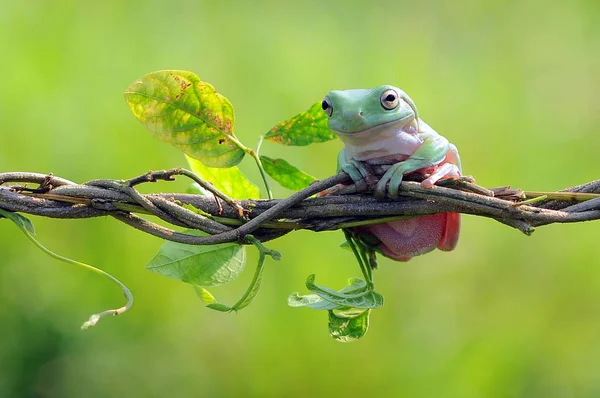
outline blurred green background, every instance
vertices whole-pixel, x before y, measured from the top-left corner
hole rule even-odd
[[[545,226],[529,237],[491,220],[464,216],[461,240],[456,251],[431,253],[404,264],[383,260],[375,280],[387,303],[371,315],[371,329],[364,339],[352,344],[337,343],[328,336],[326,313],[286,306],[287,294],[304,290],[304,278],[315,271],[318,282],[338,288],[359,272],[351,253],[337,249],[342,234],[298,232],[270,244],[284,254],[283,262],[268,262],[262,290],[253,305],[237,314],[221,314],[204,308],[191,287],[143,269],[162,242],[108,218],[73,221],[33,218],[41,241],[55,251],[110,271],[129,286],[137,299],[132,311],[119,318],[104,319],[96,328],[82,333],[78,327],[92,313],[123,304],[119,290],[104,279],[55,261],[41,253],[9,222],[0,220],[0,397],[160,397],[164,396],[245,397],[315,397],[337,395],[384,397],[591,397],[600,396],[600,266],[598,247],[599,223]],[[511,185],[532,190],[555,190],[599,178],[600,118],[597,97],[600,86],[600,7],[597,1],[548,2],[544,1],[361,2],[343,1],[143,1],[0,1],[0,170],[48,172],[79,182],[100,178],[129,178],[148,171],[186,164],[181,152],[152,138],[130,113],[121,93],[138,77],[158,69],[187,69],[214,85],[236,107],[236,133],[250,146],[274,124],[307,108],[330,90],[392,84],[403,88],[415,101],[424,120],[459,147],[465,172],[485,186]],[[340,141],[303,148],[283,148],[265,142],[263,154],[283,156],[319,178],[332,174]],[[233,303],[250,277],[249,269],[238,282],[212,291],[224,302]],[[183,191],[187,184],[183,181],[153,185],[152,190]],[[240,167],[256,180],[254,165],[247,158]],[[279,198],[290,193],[278,188]]]

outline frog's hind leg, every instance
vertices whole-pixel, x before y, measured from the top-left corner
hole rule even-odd
[[[449,144],[447,153],[445,158],[429,177],[420,184],[425,188],[432,188],[438,180],[446,178],[457,178],[461,176],[461,164],[459,155],[456,146],[452,144]]]
[[[446,217],[446,221],[444,229],[442,236],[438,245],[438,249],[444,251],[449,251],[453,250],[456,246],[459,238],[461,221],[461,217],[460,213],[443,213]]]
[[[428,178],[421,182],[421,186],[425,188],[432,188],[436,182],[443,178],[457,178],[461,176],[459,168],[455,165],[450,163],[444,163],[435,170]]]

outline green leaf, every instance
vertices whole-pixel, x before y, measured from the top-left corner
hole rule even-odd
[[[327,295],[322,292],[311,295],[302,295],[294,293],[288,297],[288,305],[295,307],[305,306],[311,308],[321,310],[328,310],[329,324],[329,331],[331,336],[338,341],[347,342],[356,340],[365,335],[368,329],[370,310],[378,305],[367,308],[363,307],[359,308],[352,306],[345,305],[344,303],[352,302],[352,297],[363,296],[370,300],[375,300],[374,297],[381,295],[367,289],[367,284],[364,280],[357,278],[352,278],[348,280],[348,285],[339,292],[326,288],[320,288],[327,291]],[[315,287],[314,280],[314,275],[311,275],[307,281],[307,285],[310,289]],[[383,299],[381,296],[381,304]]]
[[[211,182],[214,187],[228,196],[237,199],[260,198],[260,193],[259,188],[247,179],[247,177],[236,166],[228,168],[219,168],[207,167],[199,161],[188,156],[186,157],[192,171],[204,180]],[[197,192],[204,193],[204,190],[197,184],[193,184]]]
[[[351,319],[361,316],[366,310],[364,309],[349,307],[345,307],[347,308],[337,309],[333,309],[332,311],[336,317],[340,318],[344,318]]]
[[[27,218],[23,216],[18,213],[7,211],[0,208],[0,215],[12,221],[16,224],[21,228],[23,228],[29,232],[33,235],[35,235],[35,230],[33,225],[31,221]]]
[[[292,307],[306,307],[319,310],[328,310],[339,309],[343,308],[342,306],[332,303],[326,300],[315,294],[303,295],[297,292],[291,294],[288,298],[288,305]]]
[[[306,295],[302,295],[299,293],[292,293],[288,298],[288,305],[292,307],[307,307],[319,310],[350,310],[351,308],[344,305],[333,303],[316,294]],[[348,281],[348,285],[338,292],[340,294],[344,295],[351,294],[364,293],[367,285],[365,281],[359,278],[350,278]],[[363,312],[364,308],[359,311]]]
[[[311,291],[325,300],[343,307],[366,308],[377,308],[383,306],[383,296],[377,292],[370,290],[364,290],[361,292],[356,293],[346,292],[339,292],[329,288],[315,284],[314,281],[316,276],[313,274],[307,278],[306,287]],[[352,289],[355,291],[359,289]]]
[[[232,306],[230,306],[217,302],[215,298],[205,289],[194,286],[196,292],[204,303],[207,303],[207,307],[214,310],[225,312],[238,311],[246,307],[251,303],[258,293],[261,286],[266,255],[271,255],[273,258],[278,257],[272,253],[278,253],[263,246],[262,243],[251,235],[248,235],[248,239],[259,249],[259,258],[253,278],[242,297]]]
[[[195,292],[202,301],[208,308],[222,312],[230,312],[233,310],[231,307],[221,303],[218,303],[216,299],[209,291],[205,289],[200,286],[194,285]]]
[[[162,275],[180,280],[187,283],[202,286],[218,286],[232,281],[241,273],[245,264],[245,246],[235,243],[225,243],[214,245],[190,245],[168,241],[161,246],[158,254],[147,264],[146,268]],[[185,230],[187,234],[205,235],[198,230]]]
[[[260,156],[261,161],[267,174],[275,180],[282,186],[291,190],[300,190],[306,188],[316,179],[288,163],[285,159],[275,159],[265,156]]]
[[[264,138],[272,142],[285,145],[304,146],[313,143],[325,142],[336,138],[336,134],[329,129],[328,124],[328,118],[321,108],[321,102],[317,102],[308,110],[278,124],[265,134]]]
[[[211,303],[213,304],[208,304],[207,307],[214,310],[222,312],[229,312],[233,311],[233,308],[224,304],[218,303]]]
[[[200,80],[196,75],[188,71],[170,70],[162,70],[145,75],[129,86],[125,92],[125,98],[134,115],[159,140],[170,143],[190,156],[210,167],[230,167],[239,163],[245,154],[233,132],[234,114],[232,106],[226,98],[216,92],[213,86]]]
[[[245,293],[240,300],[231,306],[217,302],[213,295],[205,289],[198,286],[194,286],[197,294],[206,305],[208,308],[219,311],[224,312],[238,311],[246,307],[251,303],[258,293],[261,287],[263,272],[263,267],[261,263],[259,263],[254,277]]]
[[[357,340],[362,337],[368,332],[370,309],[367,309],[358,314],[358,316],[351,318],[337,316],[335,312],[330,310],[328,313],[329,321],[328,327],[330,335],[336,340],[342,342],[349,342]]]
[[[197,285],[193,285],[195,291],[198,296],[202,301],[204,303],[208,305],[208,304],[212,304],[217,302],[213,295],[207,290],[202,287]]]

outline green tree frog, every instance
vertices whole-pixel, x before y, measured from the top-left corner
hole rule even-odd
[[[365,180],[370,174],[368,165],[393,164],[382,177],[376,186],[375,195],[381,198],[386,197],[397,198],[400,184],[406,174],[417,172],[427,176],[420,185],[429,189],[440,179],[460,177],[461,173],[460,158],[456,147],[419,118],[416,105],[405,92],[393,86],[384,85],[373,89],[361,89],[329,92],[322,103],[323,111],[328,115],[328,127],[338,135],[345,145],[338,157],[338,168],[346,171],[358,186],[366,184]],[[380,252],[387,257],[400,261],[406,261],[415,256],[429,252],[437,248],[446,251],[453,250],[457,244],[460,228],[460,213],[442,213],[355,228],[364,243]]]

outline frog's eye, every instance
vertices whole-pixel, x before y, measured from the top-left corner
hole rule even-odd
[[[329,98],[328,97],[324,97],[326,98],[322,101],[322,107],[323,111],[327,114],[328,117],[331,117],[333,112],[333,107],[331,102]]]
[[[395,90],[391,89],[387,89],[389,90],[384,91],[381,96],[380,99],[381,105],[382,105],[384,109],[389,110],[395,109],[398,105],[399,104],[398,95]]]

